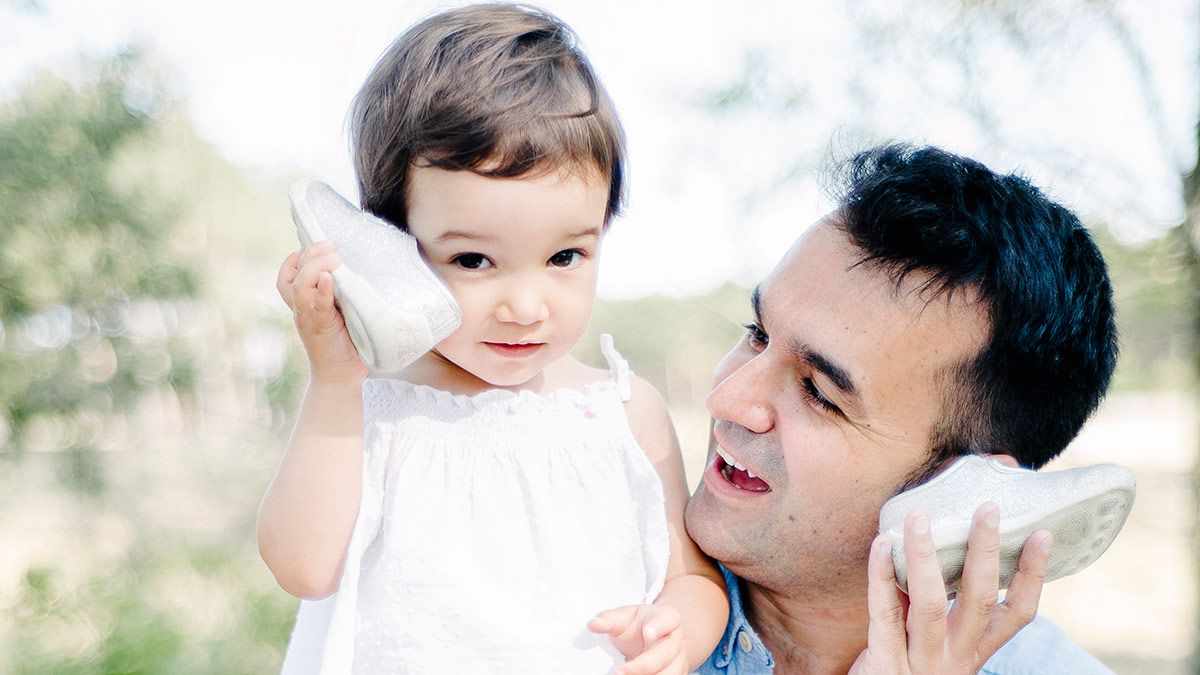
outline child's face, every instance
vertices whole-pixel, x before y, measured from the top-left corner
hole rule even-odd
[[[545,367],[567,354],[584,332],[593,306],[608,190],[607,182],[597,177],[554,172],[541,176],[517,178],[487,178],[471,172],[415,167],[409,175],[408,229],[419,241],[432,266],[446,282],[463,310],[463,324],[436,349],[459,367],[493,386],[515,386],[529,381]]]

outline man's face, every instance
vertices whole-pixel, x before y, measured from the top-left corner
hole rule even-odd
[[[832,223],[831,216],[811,227],[756,291],[756,323],[719,364],[707,408],[714,420],[706,472],[687,508],[687,529],[702,549],[744,578],[776,591],[802,591],[827,597],[837,592],[865,594],[865,566],[870,542],[877,531],[879,507],[929,458],[932,428],[944,411],[944,395],[952,390],[953,370],[978,353],[987,335],[986,311],[963,292],[934,298],[918,289],[928,277],[914,272],[898,290],[883,270],[858,263],[862,255]]]

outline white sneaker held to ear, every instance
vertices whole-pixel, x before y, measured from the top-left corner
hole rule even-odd
[[[915,507],[929,511],[931,533],[948,593],[957,592],[965,559],[968,535],[974,513],[979,505],[990,500],[1000,507],[1000,588],[1006,588],[1016,570],[1021,550],[1029,535],[1044,528],[1053,534],[1046,582],[1078,572],[1096,560],[1108,548],[1128,518],[1135,496],[1135,479],[1130,470],[1109,463],[1054,471],[1037,471],[1005,465],[995,459],[978,455],[966,455],[955,460],[950,466],[926,482],[890,498],[881,509],[879,531],[890,537],[898,587],[907,592],[906,558],[903,544],[905,518]]]
[[[461,324],[461,312],[453,296],[421,256],[417,240],[391,223],[357,208],[325,183],[315,180],[301,180],[293,185],[289,192],[293,217],[302,246],[329,239],[334,242],[342,264],[332,272],[334,297],[352,340],[368,369],[376,376],[394,375],[450,335]]]

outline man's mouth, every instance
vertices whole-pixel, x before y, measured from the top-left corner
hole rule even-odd
[[[514,357],[520,357],[532,354],[545,345],[543,342],[519,342],[515,343],[503,342],[484,342],[485,345],[495,352],[503,356]]]
[[[767,483],[744,467],[734,458],[718,445],[716,449],[715,468],[725,480],[738,489],[754,492],[769,492],[771,488]]]

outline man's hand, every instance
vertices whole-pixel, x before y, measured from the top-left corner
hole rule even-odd
[[[616,671],[616,675],[685,675],[687,671],[687,659],[679,612],[672,607],[657,605],[630,605],[602,612],[592,619],[587,626],[592,632],[610,635],[616,648],[626,657],[626,664]]]
[[[1035,617],[1047,568],[1051,536],[1048,531],[1037,531],[1027,539],[1003,602],[997,604],[999,584],[999,509],[994,503],[985,503],[976,512],[969,537],[961,587],[948,614],[946,594],[928,525],[928,515],[916,510],[907,517],[904,548],[909,564],[909,597],[897,588],[889,538],[881,534],[872,545],[868,567],[868,605],[869,613],[868,646],[856,660],[851,673],[976,673],[997,650]]]

